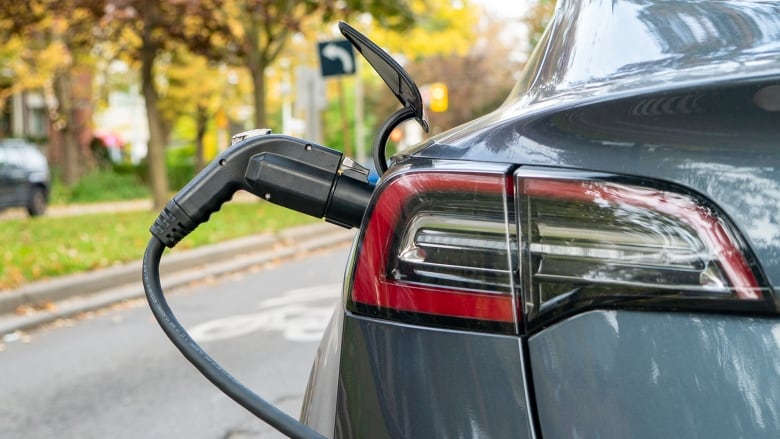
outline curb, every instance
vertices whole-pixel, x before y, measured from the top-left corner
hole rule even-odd
[[[31,283],[11,292],[0,294],[0,335],[33,328],[60,319],[103,308],[122,301],[145,297],[141,281],[141,255],[138,260],[130,263],[91,272],[72,275]],[[217,244],[165,255],[162,259],[160,269],[163,288],[167,290],[203,279],[240,271],[276,260],[293,258],[298,253],[342,245],[354,240],[355,231],[341,229],[326,222],[287,229],[275,234],[265,234],[236,239]],[[18,316],[16,310],[24,306],[33,306],[43,303],[55,304],[48,309]]]

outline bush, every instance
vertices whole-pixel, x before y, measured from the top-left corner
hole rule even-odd
[[[115,163],[107,168],[99,168],[86,174],[73,186],[69,188],[62,185],[58,170],[53,169],[52,190],[50,199],[53,204],[63,204],[79,202],[94,202],[146,198],[152,196],[149,189],[148,164],[144,159],[139,164],[123,163]],[[196,174],[195,166],[191,158],[187,159],[186,155],[177,150],[177,154],[168,157],[167,170],[170,190],[177,191],[189,182]]]
[[[117,172],[110,170],[96,170],[84,175],[76,184],[69,188],[64,186],[56,179],[53,184],[51,200],[55,203],[82,203],[146,198],[150,196],[149,190],[135,172],[131,173]]]
[[[185,162],[173,163],[167,163],[167,172],[169,183],[169,188],[175,192],[182,187],[194,177],[196,173],[194,164]],[[126,175],[133,175],[142,184],[148,186],[149,182],[148,173],[148,165],[146,161],[143,161],[137,165],[125,164],[120,164],[114,165],[114,171],[119,174]]]
[[[194,164],[181,163],[177,164],[168,164],[167,168],[169,183],[169,188],[172,190],[177,191],[189,182],[196,174]]]

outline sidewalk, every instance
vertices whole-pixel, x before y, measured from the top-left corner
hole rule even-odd
[[[44,215],[47,217],[61,217],[100,213],[151,210],[152,206],[151,200],[140,199],[142,200],[135,200],[108,202],[84,203],[64,205],[52,205],[48,206]],[[0,220],[25,219],[29,217],[25,208],[20,207],[18,208],[8,208],[0,211]]]
[[[79,215],[133,211],[152,210],[153,204],[151,199],[137,199],[132,200],[104,202],[84,203],[80,203],[64,205],[52,205],[48,206],[44,216],[51,217],[63,217]],[[25,208],[10,208],[0,211],[0,220],[9,219],[20,219],[29,217]],[[255,202],[259,200],[257,197],[244,191],[237,191],[230,202]]]
[[[86,312],[104,308],[119,302],[144,297],[141,281],[141,260],[131,263],[100,270],[31,283],[13,291],[0,294],[0,336],[46,324],[62,318],[68,318]],[[346,230],[328,223],[318,223],[293,228],[274,234],[266,234],[247,237],[185,251],[163,255],[161,266],[162,285],[166,291],[200,280],[243,270],[276,260],[292,258],[305,252],[343,245],[353,241],[355,230]]]

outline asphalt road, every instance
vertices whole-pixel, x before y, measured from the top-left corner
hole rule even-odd
[[[144,300],[74,319],[16,337],[11,336],[0,343],[0,438],[7,438],[217,438],[275,438],[281,436],[218,391],[188,363],[166,338],[154,320]],[[169,302],[179,318],[206,350],[234,376],[294,417],[298,417],[309,371],[320,336],[340,294],[340,285],[348,249],[342,248],[305,257],[259,270],[180,289],[168,295]]]

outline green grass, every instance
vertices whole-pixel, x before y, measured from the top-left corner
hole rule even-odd
[[[0,242],[4,243],[0,251],[0,291],[15,288],[26,282],[96,269],[134,260],[140,260],[150,236],[149,227],[156,217],[156,212],[125,212],[109,214],[101,214],[54,218],[50,217],[0,221]],[[206,223],[202,225],[180,243],[175,250],[195,247],[253,234],[280,230],[284,228],[314,222],[310,217],[264,202],[252,203],[228,203]]]
[[[109,201],[148,198],[150,194],[149,190],[134,173],[121,173],[103,170],[97,170],[84,175],[73,187],[64,187],[57,178],[53,179],[52,191],[50,197],[51,204],[83,203]]]

